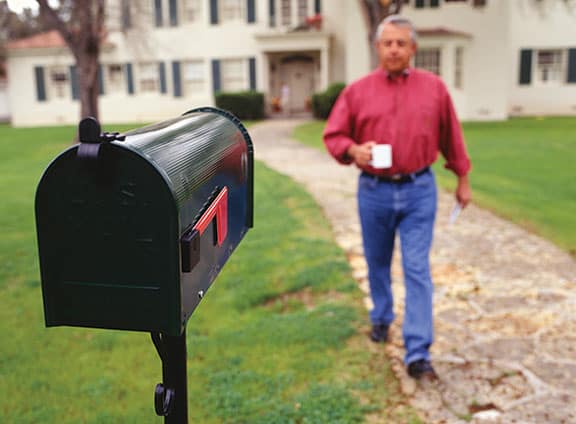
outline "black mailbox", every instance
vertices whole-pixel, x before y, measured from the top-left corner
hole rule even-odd
[[[61,153],[46,169],[37,188],[36,199],[36,218],[46,326],[62,325],[143,331],[174,336],[182,334],[189,318],[235,248],[252,225],[253,217],[253,148],[249,135],[241,123],[229,113],[213,108],[203,108],[191,111],[178,118],[128,132],[120,136],[100,133],[98,122],[84,120],[80,127],[80,143]]]

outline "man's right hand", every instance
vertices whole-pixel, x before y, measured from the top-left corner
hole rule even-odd
[[[377,144],[375,141],[369,141],[362,144],[353,144],[348,148],[347,152],[348,156],[352,158],[355,164],[359,166],[364,167],[370,165],[372,158],[372,147]]]

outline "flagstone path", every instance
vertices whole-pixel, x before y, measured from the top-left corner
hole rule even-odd
[[[402,310],[404,292],[398,250],[395,254],[393,273],[397,318],[391,329],[391,341],[384,346],[405,392],[426,423],[576,423],[576,261],[550,243],[472,204],[464,211],[452,226],[447,223],[454,200],[452,194],[441,191],[431,261],[435,287],[435,343],[432,349],[433,362],[440,377],[438,382],[417,383],[407,376],[402,361],[404,353],[401,334]],[[335,239],[346,253],[357,281],[366,294],[366,306],[370,308],[366,266],[363,256],[355,196],[358,170],[351,166],[340,166],[325,153],[290,140],[293,128],[304,121],[292,120],[269,120],[249,128],[255,147],[255,156],[270,167],[302,184],[315,198],[332,226]]]

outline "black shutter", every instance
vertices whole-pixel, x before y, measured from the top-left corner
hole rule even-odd
[[[424,0],[416,0],[415,3],[415,8],[424,8],[425,5]]]
[[[567,82],[570,83],[576,83],[576,48],[572,48],[568,49],[568,61],[567,78]]]
[[[126,29],[131,27],[131,15],[130,2],[127,0],[122,0],[121,5],[121,19],[122,29]]]
[[[315,0],[314,5],[314,10],[315,14],[320,14],[321,12],[321,0]]]
[[[182,97],[181,74],[180,66],[180,62],[176,61],[172,62],[173,85],[173,91],[174,97]]]
[[[99,65],[98,72],[99,95],[104,95],[105,91],[104,90],[104,69],[103,65]]]
[[[167,93],[166,76],[165,67],[165,63],[163,62],[159,62],[159,74],[160,88],[160,92],[163,94]]]
[[[155,23],[156,27],[161,27],[163,23],[162,2],[162,0],[156,0],[154,1],[155,11]]]
[[[431,0],[430,2],[430,6],[431,8],[435,8],[439,7],[439,0]]]
[[[36,66],[34,69],[35,80],[36,84],[36,88],[37,100],[40,102],[47,101],[46,92],[44,74],[44,68],[40,66]]]
[[[178,15],[177,4],[176,0],[169,0],[169,7],[170,25],[173,26],[177,26],[178,24]]]
[[[216,59],[215,59],[213,60],[212,61],[212,69],[213,85],[213,89],[214,93],[221,91],[221,76],[220,65],[220,61]]]
[[[134,86],[132,69],[132,65],[133,64],[130,63],[126,64],[126,81],[128,94],[134,94]]]
[[[531,83],[532,59],[532,49],[522,49],[520,52],[520,64],[519,85],[528,85]]]
[[[256,59],[254,58],[250,58],[249,61],[249,72],[250,90],[256,90]]]
[[[270,27],[275,27],[276,25],[276,15],[275,4],[275,0],[269,0],[269,14],[270,22],[269,20]]]
[[[247,0],[247,22],[250,23],[255,23],[256,21],[255,1],[256,0]]]
[[[218,0],[210,0],[210,23],[214,25],[218,23],[219,19],[218,14]]]
[[[71,91],[72,99],[77,100],[80,98],[79,88],[78,73],[76,64],[69,67],[69,68],[71,87]]]

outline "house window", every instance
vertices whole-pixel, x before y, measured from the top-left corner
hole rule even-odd
[[[248,86],[247,71],[247,65],[245,60],[241,59],[227,59],[221,61],[222,91],[227,92],[234,92],[246,90]]]
[[[182,15],[183,13],[182,20],[186,23],[190,23],[199,22],[201,18],[202,6],[202,0],[183,0],[182,9]]]
[[[138,66],[138,91],[143,93],[159,92],[159,86],[158,63],[140,63]]]
[[[125,91],[124,82],[125,84],[125,79],[123,70],[123,66],[119,64],[111,64],[106,66],[105,81],[105,85],[107,93],[116,93]]]
[[[535,78],[538,83],[546,85],[559,85],[566,79],[563,71],[564,67],[563,54],[563,50],[540,50],[536,52],[536,73]]]
[[[415,57],[415,67],[427,70],[435,74],[440,76],[440,71],[441,67],[440,56],[441,52],[439,48],[424,48],[417,51]]]
[[[439,7],[439,0],[415,0],[415,8],[427,8],[425,7],[435,8]]]
[[[308,0],[298,0],[297,7],[298,5],[298,23],[300,24],[305,22],[307,17],[308,17]]]
[[[219,4],[220,8],[220,15],[222,21],[236,21],[245,19],[245,12],[244,8],[245,0],[220,0]]]
[[[281,0],[281,24],[284,26],[288,26],[291,24],[292,6],[292,0]]]
[[[199,60],[183,62],[182,76],[184,88],[184,96],[193,95],[196,93],[201,93],[205,91],[205,69],[203,61]]]
[[[64,98],[68,95],[69,79],[69,71],[66,67],[57,66],[49,68],[49,89],[48,98],[52,98],[59,99]]]
[[[455,58],[454,71],[455,71],[454,78],[454,84],[455,88],[459,89],[463,89],[463,48],[458,46],[455,50]]]

